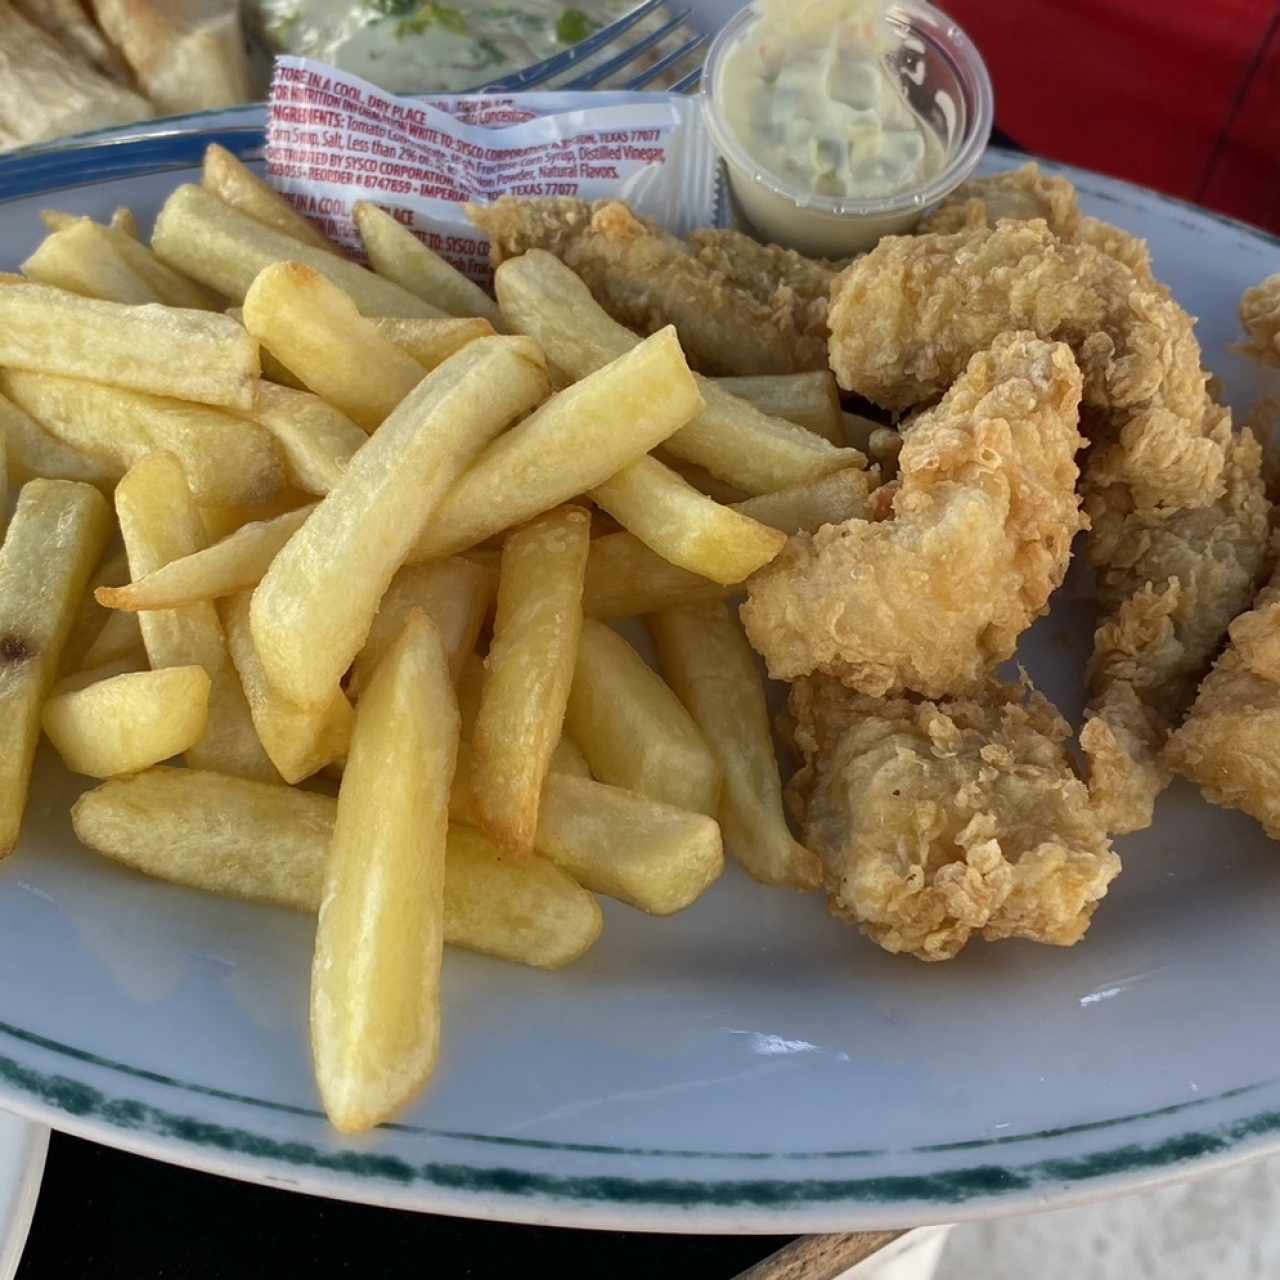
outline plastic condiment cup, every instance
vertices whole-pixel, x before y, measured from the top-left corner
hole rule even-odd
[[[720,31],[711,45],[701,81],[704,114],[713,138],[723,157],[738,206],[755,231],[770,241],[813,256],[840,258],[869,249],[884,235],[905,233],[971,174],[985,148],[994,117],[994,93],[985,63],[973,42],[948,16],[922,0],[904,0],[888,9],[884,20],[893,28],[894,48],[887,58],[887,71],[898,77],[907,100],[926,124],[934,128],[942,143],[944,158],[940,171],[920,185],[877,198],[823,196],[804,189],[755,162],[730,127],[721,106],[720,88],[726,56],[760,19],[752,5],[738,12]]]

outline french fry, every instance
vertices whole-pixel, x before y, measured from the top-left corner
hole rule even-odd
[[[846,442],[842,425],[839,393],[834,376],[828,369],[792,374],[725,377],[715,379],[715,383],[730,394],[750,403],[768,416],[780,418],[817,433],[835,446],[844,447]]]
[[[60,672],[76,671],[82,667],[84,657],[110,616],[110,610],[97,601],[95,594],[98,587],[118,587],[130,581],[127,557],[122,548],[114,553],[105,554],[92,573],[61,654]]]
[[[7,436],[0,427],[0,542],[2,542],[10,514],[10,498]]]
[[[259,738],[266,753],[286,783],[297,783],[347,755],[353,723],[351,704],[339,689],[328,706],[317,710],[300,709],[282,699],[267,682],[253,644],[249,617],[251,592],[245,591],[222,601],[220,613],[229,649]]]
[[[581,591],[589,543],[589,515],[583,508],[565,506],[509,534],[503,546],[493,638],[486,662],[480,704],[472,735],[474,787],[480,828],[502,847],[523,855],[533,851],[538,822],[539,795],[561,732],[576,661],[582,620]]]
[[[216,406],[247,409],[253,406],[260,368],[256,341],[229,317],[213,313],[101,301],[39,284],[26,284],[0,289],[0,361],[5,367],[85,379],[142,392]]]
[[[189,184],[178,187],[169,197],[156,220],[151,247],[165,263],[239,305],[262,269],[276,262],[298,261],[320,272],[350,296],[365,316],[441,317],[444,313],[397,286],[331,251],[310,246],[277,229],[261,223],[198,186]]]
[[[730,394],[713,380],[697,378],[704,403],[701,412],[666,442],[666,449],[748,493],[761,493],[811,480],[865,460],[854,451],[836,448],[820,437],[783,419],[767,416],[746,401]],[[495,287],[504,319],[510,330],[530,335],[542,346],[552,367],[570,381],[578,381],[639,343],[638,335],[613,321],[596,302],[580,277],[547,251],[532,250],[501,264],[495,276]]]
[[[0,553],[0,859],[12,852],[18,840],[45,698],[57,675],[61,654],[89,578],[102,553],[110,532],[110,511],[98,490],[80,483],[57,480],[33,480],[23,486]]]
[[[752,876],[764,883],[814,889],[822,882],[819,858],[792,838],[784,814],[781,786],[760,667],[736,616],[724,603],[663,610],[649,619],[664,676],[698,724],[725,778],[718,819],[728,848]]]
[[[161,298],[151,287],[114,249],[106,229],[84,216],[72,221],[62,228],[49,234],[22,265],[22,271],[29,281],[65,290],[84,297],[134,305],[163,302]]]
[[[220,297],[167,266],[133,234],[113,224],[107,228],[87,219],[67,215],[67,221],[49,235],[22,267],[29,279],[102,300],[134,304],[157,303],[172,307],[202,310],[221,310]]]
[[[653,456],[681,476],[696,489],[720,503],[730,505],[743,501],[750,496],[741,490],[717,478],[703,468],[674,456],[660,446],[653,451]]]
[[[84,654],[78,665],[84,670],[92,670],[124,660],[136,664],[136,670],[148,665],[139,619],[137,614],[111,612]]]
[[[591,490],[591,498],[652,550],[674,564],[724,585],[738,583],[774,558],[787,540],[787,535],[706,496],[652,456],[644,456]]]
[[[221,540],[185,556],[167,562],[138,580],[96,588],[96,600],[106,608],[131,612],[176,608],[229,595],[257,586],[275,556],[307,519],[314,506],[308,506],[264,522],[247,524]]]
[[[285,488],[265,502],[243,505],[203,505],[198,508],[209,544],[220,541],[248,524],[268,522],[278,517],[314,504],[314,496],[297,489]]]
[[[433,559],[473,547],[490,536],[533,517],[596,486],[664,440],[697,412],[702,400],[670,325],[616,360],[558,394],[491,445],[447,495],[424,528],[413,549],[412,560]]]
[[[477,638],[494,597],[494,575],[459,557],[427,564],[403,567],[395,574],[382,597],[364,645],[352,665],[347,687],[352,698],[359,699],[384,655],[402,631],[411,610],[419,609],[432,621],[440,635],[456,683],[468,658],[473,655]]]
[[[228,205],[260,223],[317,249],[336,254],[340,251],[324,234],[303,216],[295,211],[285,198],[251,171],[232,153],[216,143],[207,146],[204,154],[201,185]]]
[[[868,455],[872,434],[881,429],[883,424],[865,416],[842,411],[841,422],[845,440],[851,446]]]
[[[461,725],[460,734],[464,741],[470,741],[478,715],[484,679],[484,661],[476,652],[465,655],[456,681]]]
[[[5,435],[9,469],[16,483],[33,478],[72,480],[92,484],[96,487],[109,490],[116,478],[112,469],[73,448],[35,422],[27,413],[0,394],[0,434]]]
[[[679,809],[628,790],[552,770],[546,777],[540,801],[536,848],[586,889],[612,897],[654,915],[668,915],[686,908],[712,884],[724,868],[720,828],[712,817]],[[479,815],[469,747],[462,744],[451,801],[451,816],[455,823],[475,823]]]
[[[284,470],[270,435],[257,424],[222,410],[79,379],[13,369],[0,372],[0,390],[64,444],[92,458],[106,474],[117,481],[134,463],[161,449],[178,457],[197,501],[204,505],[253,504],[269,500],[281,490]]]
[[[282,364],[322,398],[343,411],[367,431],[373,431],[425,376],[423,367],[394,343],[381,336],[374,322],[361,316],[353,301],[320,273],[298,262],[279,262],[263,269],[244,298],[243,324]]]
[[[73,692],[61,692],[44,703],[42,718],[43,730],[70,771],[100,778],[140,771],[187,750],[203,737],[207,724],[210,678],[202,666],[189,666],[113,675]]]
[[[305,707],[327,705],[343,674],[365,642],[383,593],[443,494],[492,438],[546,395],[548,382],[540,350],[525,338],[492,337],[471,343],[427,375],[356,454],[339,482],[277,556],[256,590],[251,611],[253,636],[268,679],[286,698]]]
[[[586,756],[593,777],[684,810],[716,816],[719,806],[722,773],[699,728],[676,696],[623,638],[601,622],[588,618],[583,623],[565,725]]]
[[[585,757],[580,748],[569,736],[562,734],[552,754],[549,769],[555,772],[573,777],[590,778],[590,770]]]
[[[210,768],[244,777],[274,780],[277,774],[259,743],[246,701],[233,667],[215,607],[205,601],[175,609],[148,611],[136,614],[152,669],[199,664],[212,680],[206,734],[185,753],[192,768]],[[136,464],[117,486],[114,500],[133,576],[138,579],[173,561],[202,549],[203,531],[178,461],[169,454],[157,453]]]
[[[144,649],[139,645],[137,652],[128,654],[91,669],[77,670],[61,677],[52,687],[49,694],[50,699],[67,694],[74,693],[117,676],[150,670]]]
[[[868,455],[880,467],[882,475],[887,482],[897,476],[899,456],[903,445],[904,436],[897,429],[886,427],[878,427],[871,433],[868,444]]]
[[[339,480],[354,453],[365,441],[366,433],[339,410],[313,394],[263,382],[259,387],[255,407],[247,416],[271,434],[282,458],[286,483],[308,494],[322,495],[330,491]]]
[[[270,903],[314,914],[319,908],[337,801],[322,794],[191,769],[156,767],[132,777],[113,779],[81,795],[71,813],[76,836],[88,847],[141,873],[180,885],[230,897]],[[541,856],[518,860],[502,854],[478,832],[456,825],[449,832],[445,882],[444,921],[445,942],[530,966],[556,969],[579,957],[598,938],[603,920],[595,898]]]
[[[380,207],[368,201],[357,201],[353,209],[353,216],[372,269],[415,295],[455,316],[464,317],[483,317],[496,326],[501,318],[497,304],[480,288],[419,240],[413,232]]]
[[[54,232],[63,229],[78,220],[79,216],[65,211],[50,209],[40,210],[39,219],[48,232]]]
[[[495,331],[493,325],[486,320],[475,318],[418,319],[393,317],[378,317],[374,321],[380,335],[395,344],[429,371],[467,344],[481,337],[492,336]]]
[[[634,616],[677,605],[724,599],[734,590],[664,561],[630,533],[617,533],[593,539],[584,583],[584,610],[587,615],[602,618]],[[865,518],[868,513],[868,498],[876,483],[876,476],[857,468],[849,468],[808,484],[755,497],[736,505],[734,509],[770,527],[791,533],[857,517]]]
[[[112,213],[109,226],[114,229],[136,241],[141,241],[141,233],[136,217],[130,208],[122,205],[117,207]]]
[[[380,664],[357,711],[340,792],[317,929],[311,991],[311,1038],[318,1086],[330,1121],[342,1132],[364,1131],[387,1119],[424,1085],[436,1063],[440,1031],[440,978],[444,938],[445,868],[451,791],[458,747],[458,710],[439,634],[421,612],[414,612]]]

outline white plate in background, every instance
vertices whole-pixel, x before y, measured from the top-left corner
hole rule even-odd
[[[0,1110],[0,1280],[11,1280],[17,1270],[33,1216],[41,1182],[49,1138],[49,1128]]]

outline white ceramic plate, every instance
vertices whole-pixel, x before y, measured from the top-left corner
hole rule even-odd
[[[66,815],[77,785],[42,757],[21,849],[0,874],[0,1104],[112,1145],[211,1171],[341,1197],[462,1215],[623,1229],[771,1232],[913,1225],[1064,1203],[1221,1164],[1280,1146],[1280,947],[1280,857],[1251,820],[1208,807],[1186,786],[1166,794],[1155,829],[1120,843],[1126,866],[1083,945],[1065,952],[1024,943],[974,944],[954,963],[930,967],[886,955],[825,914],[821,900],[759,888],[734,868],[688,913],[659,921],[607,902],[605,938],[580,964],[553,976],[451,953],[446,969],[444,1058],[429,1094],[400,1122],[362,1140],[339,1139],[323,1122],[312,1082],[305,1024],[311,922],[281,911],[208,898],[131,875],[75,846]],[[1109,179],[1073,172],[1087,210],[1151,238],[1159,273],[1200,320],[1209,366],[1222,375],[1240,409],[1262,390],[1255,370],[1229,351],[1240,290],[1280,267],[1278,242],[1246,227]],[[233,114],[212,128],[0,162],[0,268],[16,265],[42,234],[36,213],[47,204],[102,217],[123,201],[149,219],[173,184],[189,179],[210,136],[243,147],[253,117]],[[1023,661],[1068,714],[1076,713],[1093,614],[1083,573],[1076,573],[1022,648]],[[1016,160],[993,154],[988,169]]]
[[[49,1137],[49,1127],[0,1111],[0,1280],[9,1280],[15,1275],[27,1237],[40,1187]]]

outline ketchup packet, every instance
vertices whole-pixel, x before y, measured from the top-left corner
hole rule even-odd
[[[269,181],[302,213],[319,224],[330,238],[359,254],[362,246],[351,215],[356,201],[369,200],[386,209],[451,264],[482,283],[489,281],[488,244],[465,217],[464,204],[490,202],[502,196],[620,199],[676,234],[717,223],[721,197],[717,158],[696,99],[674,94],[602,91],[448,95],[413,98],[393,95],[354,75],[303,58],[279,57],[275,63],[268,110],[266,158]]]

